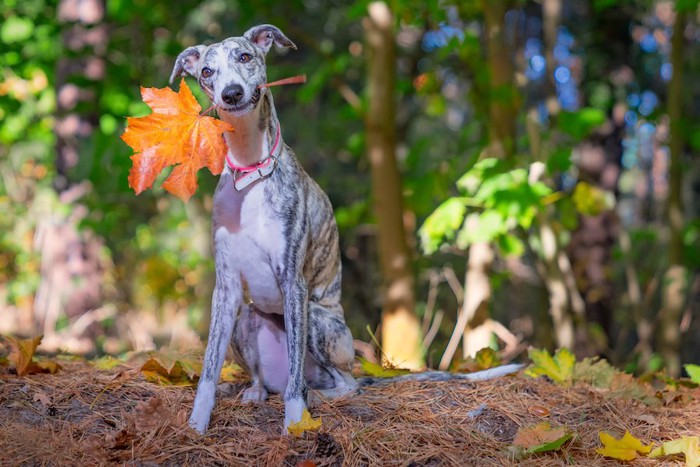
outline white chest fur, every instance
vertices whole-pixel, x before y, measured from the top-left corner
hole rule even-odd
[[[260,180],[246,190],[239,192],[234,189],[230,173],[227,171],[222,174],[214,200],[213,224],[215,248],[229,248],[227,274],[240,277],[245,285],[250,299],[260,311],[283,314],[282,292],[277,280],[283,267],[281,259],[285,248],[284,227],[280,219],[274,216],[272,206],[266,201],[264,186],[267,180]]]

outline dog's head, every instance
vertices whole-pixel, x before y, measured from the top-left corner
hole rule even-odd
[[[170,78],[171,84],[177,76],[191,75],[197,79],[201,87],[219,109],[237,116],[243,116],[255,108],[260,99],[261,91],[258,86],[267,82],[266,73],[265,56],[273,45],[296,49],[295,44],[284,35],[277,27],[268,24],[252,27],[240,37],[233,37],[208,46],[200,45],[189,47],[179,54]]]

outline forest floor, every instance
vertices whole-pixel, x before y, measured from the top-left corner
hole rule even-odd
[[[229,396],[219,396],[209,430],[202,437],[188,427],[186,421],[194,398],[195,387],[163,386],[146,381],[139,365],[124,364],[108,371],[99,370],[83,361],[61,363],[62,369],[56,373],[18,377],[0,366],[0,465],[122,465],[139,466],[162,465],[257,465],[269,466],[383,465],[423,466],[450,465],[529,465],[538,466],[571,465],[602,466],[623,464],[598,454],[599,432],[606,431],[619,438],[627,430],[647,444],[700,434],[700,387],[649,388],[649,399],[609,389],[602,390],[581,382],[565,388],[544,377],[534,378],[521,374],[484,382],[406,382],[369,387],[357,394],[325,402],[311,409],[313,417],[321,417],[322,425],[318,432],[305,432],[299,437],[280,435],[284,408],[279,396],[273,395],[268,402],[254,406],[241,404],[240,391],[247,386],[243,379],[229,384]],[[574,436],[557,450],[535,454],[521,454],[511,445],[519,429],[542,422],[565,427]],[[630,465],[684,465],[683,455],[659,459],[637,458]]]

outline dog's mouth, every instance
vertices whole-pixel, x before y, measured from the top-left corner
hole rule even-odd
[[[256,86],[255,90],[252,96],[248,101],[239,103],[234,105],[217,105],[218,109],[225,112],[229,113],[238,114],[244,114],[254,110],[260,100],[261,96],[261,90]]]

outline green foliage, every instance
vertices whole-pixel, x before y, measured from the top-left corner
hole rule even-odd
[[[700,365],[692,364],[685,364],[684,367],[690,378],[694,383],[700,384]]]
[[[451,197],[440,205],[425,221],[418,231],[424,253],[431,254],[444,245],[452,245],[464,250],[473,243],[495,241],[505,255],[522,255],[525,250],[522,240],[514,234],[519,230],[526,230],[530,228],[537,213],[543,206],[543,199],[552,193],[551,189],[541,182],[529,182],[528,171],[521,168],[509,169],[503,161],[493,158],[487,158],[478,162],[457,181],[457,187],[464,196]]]
[[[602,124],[607,120],[604,112],[597,108],[587,107],[575,112],[561,112],[558,117],[558,126],[561,131],[574,138],[575,141],[580,141],[591,133],[594,129]]]

